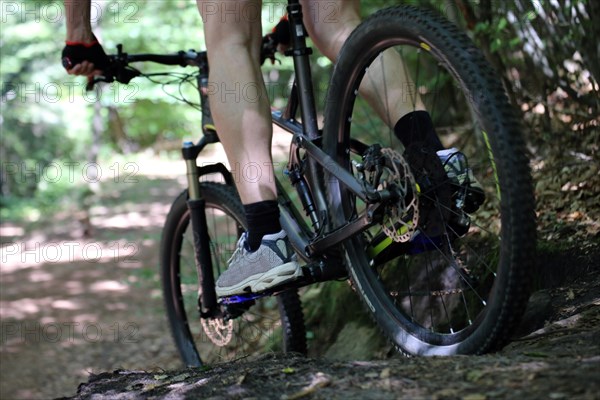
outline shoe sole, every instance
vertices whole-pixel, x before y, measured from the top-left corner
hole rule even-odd
[[[293,261],[288,263],[275,267],[264,273],[252,275],[236,285],[223,288],[216,287],[216,293],[218,297],[222,297],[250,293],[258,293],[296,279],[303,275],[300,265],[295,261]]]

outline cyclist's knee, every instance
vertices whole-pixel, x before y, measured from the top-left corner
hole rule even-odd
[[[262,0],[197,0],[197,5],[201,15],[203,23],[210,21],[218,21],[226,25],[237,24],[245,25],[249,23],[254,24],[261,22],[262,8]]]
[[[326,1],[310,0],[301,0],[304,12],[304,23],[314,43],[321,52],[330,59],[335,60],[342,45],[350,34],[360,22],[360,9],[358,0],[330,0]]]
[[[258,49],[261,39],[261,0],[227,1],[219,1],[197,0],[198,6],[204,25],[205,38],[209,49],[217,47],[223,50],[230,48],[239,48]]]

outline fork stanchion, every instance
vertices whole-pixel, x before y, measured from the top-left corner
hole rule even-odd
[[[215,288],[215,282],[210,249],[210,238],[208,232],[205,210],[205,201],[202,197],[199,181],[199,177],[196,159],[200,147],[190,142],[186,142],[183,147],[182,153],[186,163],[189,197],[187,204],[189,210],[193,236],[196,269],[198,278],[198,310],[202,318],[214,318],[219,316],[219,310]]]

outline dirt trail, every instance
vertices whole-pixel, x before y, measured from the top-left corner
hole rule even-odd
[[[178,399],[209,398],[213,399],[240,398],[296,399],[301,398],[329,399],[333,398],[346,399],[459,399],[480,400],[496,398],[515,399],[599,399],[600,393],[600,276],[592,274],[572,287],[564,287],[537,293],[533,301],[535,307],[543,306],[553,322],[521,339],[516,340],[500,353],[482,356],[464,356],[444,358],[395,358],[388,360],[366,361],[337,361],[306,358],[290,355],[266,355],[253,360],[246,360],[197,369],[146,372],[134,371],[116,371],[91,377],[89,382],[80,386],[78,394],[72,399],[85,399],[94,393],[94,399],[128,398],[169,398]]]
[[[182,370],[168,331],[156,272],[161,227],[171,199],[181,191],[182,182],[166,178],[137,176],[135,182],[112,182],[102,186],[99,205],[91,208],[92,237],[81,239],[82,226],[75,216],[67,214],[51,216],[35,229],[2,224],[2,256],[0,304],[1,328],[0,399],[49,398],[75,395],[79,383],[87,381],[76,398],[88,398],[92,392],[96,398],[143,398],[170,395],[174,398],[297,398],[308,396],[315,398],[461,398],[473,400],[491,398],[600,398],[600,284],[598,251],[582,259],[578,269],[587,275],[578,282],[537,293],[533,299],[529,321],[545,328],[513,343],[500,353],[481,357],[425,358],[403,358],[399,356],[377,361],[339,361],[278,355],[214,366],[210,369]],[[172,171],[163,171],[165,175],[176,176]],[[572,260],[568,253],[562,258]]]
[[[0,303],[1,328],[0,399],[45,399],[74,394],[77,385],[94,373],[121,368],[174,368],[181,367],[167,329],[157,273],[160,230],[172,199],[180,192],[182,185],[176,180],[158,177],[136,176],[103,183],[99,189],[97,204],[90,209],[92,231],[90,238],[82,238],[82,217],[68,212],[52,216],[43,216],[35,226],[2,225],[2,255]],[[176,164],[168,163],[167,168],[181,168]]]

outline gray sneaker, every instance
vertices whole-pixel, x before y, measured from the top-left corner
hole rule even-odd
[[[256,251],[250,252],[246,247],[246,241],[247,233],[243,233],[238,242],[237,247],[229,261],[229,267],[219,277],[216,282],[216,293],[218,297],[229,296],[247,293],[258,293],[286,282],[294,280],[302,275],[301,269],[295,258],[293,251],[289,243],[286,232],[282,230],[277,233],[264,236],[260,246]]]

